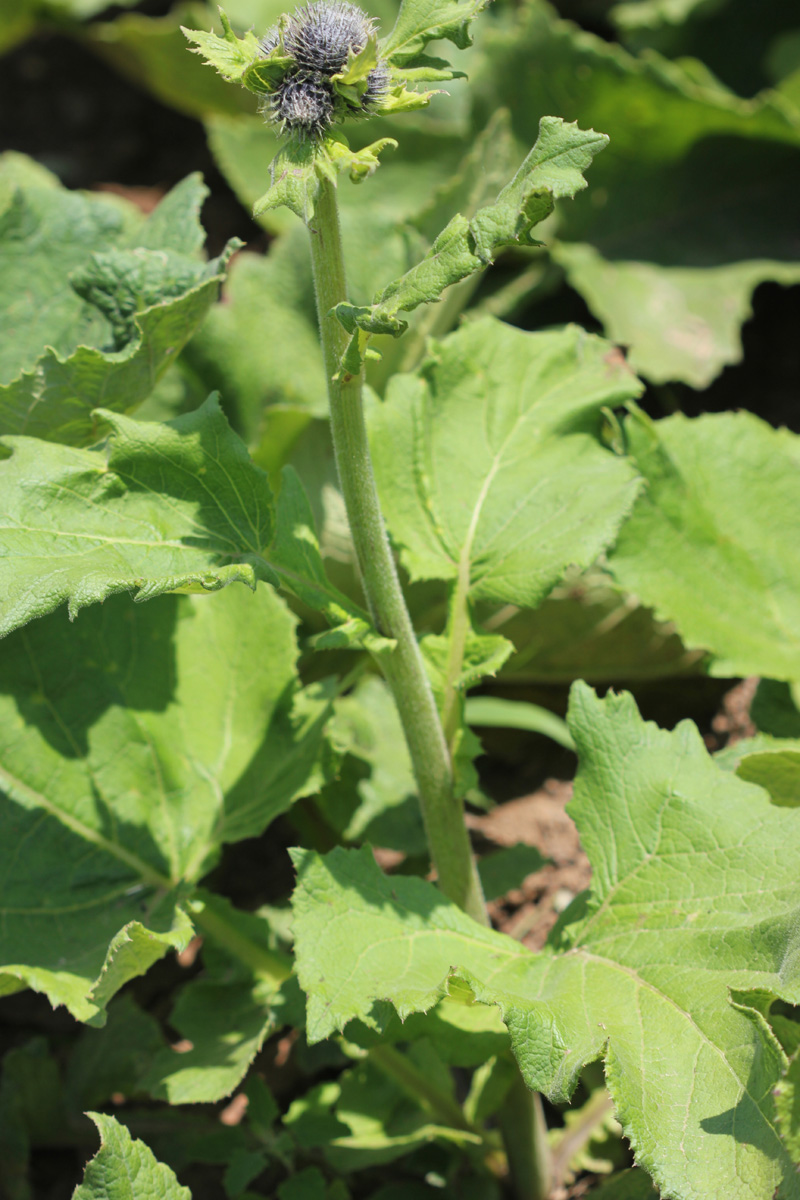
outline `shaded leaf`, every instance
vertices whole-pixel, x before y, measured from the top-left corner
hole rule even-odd
[[[317,802],[327,820],[344,840],[355,842],[364,841],[407,854],[427,856],[427,844],[411,762],[394,700],[386,684],[378,677],[365,678],[347,695],[337,700],[328,734],[344,757],[336,778],[324,788]]]
[[[630,346],[636,367],[656,379],[682,379],[703,386],[723,364],[741,357],[738,326],[747,317],[754,281],[770,278],[787,281],[797,278],[797,255],[793,217],[800,127],[796,112],[771,91],[747,100],[729,91],[698,62],[670,62],[651,52],[637,57],[616,44],[559,19],[549,5],[540,1],[521,8],[513,19],[495,23],[484,38],[471,83],[478,125],[500,106],[508,106],[519,145],[529,145],[542,114],[554,111],[605,131],[611,145],[593,167],[591,190],[559,210],[559,236],[591,246],[563,250],[572,280],[607,326],[607,333]],[[741,33],[749,14],[755,36],[765,17],[744,3],[735,22],[720,16],[716,34],[708,39],[707,50],[747,46],[743,60],[752,67],[752,39]],[[637,304],[645,282],[650,286],[644,304]],[[719,273],[703,280],[702,271],[713,268]],[[600,293],[606,279],[614,289]]]
[[[798,705],[800,694],[797,684],[768,679],[760,679],[751,706],[751,718],[758,728],[764,732],[782,738],[800,738],[800,709]]]
[[[633,369],[658,384],[676,380],[704,389],[725,366],[742,360],[741,326],[752,314],[751,297],[755,288],[766,279],[787,285],[800,282],[800,263],[757,260],[702,267],[669,267],[647,262],[606,261],[590,245],[562,243],[553,249],[555,260],[565,267],[570,284],[579,291],[612,340],[631,349],[628,358]]]
[[[183,949],[192,932],[181,881],[195,882],[210,866],[223,842],[256,834],[302,790],[315,768],[328,703],[296,692],[294,620],[271,590],[261,589],[253,596],[243,590],[228,590],[209,603],[200,598],[163,598],[155,605],[134,606],[122,597],[86,612],[71,631],[65,613],[56,613],[12,635],[2,643],[2,737],[0,741],[0,841],[6,910],[0,949],[3,984],[18,980],[46,994],[82,1020],[96,1019],[117,988],[172,948]]]
[[[487,901],[502,897],[512,890],[520,888],[527,876],[540,870],[547,860],[542,855],[535,847],[520,842],[482,856],[478,863],[478,870],[484,895]]]
[[[776,1088],[776,1105],[778,1125],[785,1145],[793,1162],[800,1168],[800,1051],[794,1055],[785,1075]]]
[[[112,431],[106,447],[84,451],[20,436],[3,439],[12,454],[0,467],[7,507],[0,521],[0,557],[7,563],[0,595],[0,634],[68,602],[72,618],[87,605],[120,591],[134,591],[140,601],[171,591],[213,592],[238,579],[254,589],[258,579],[275,579],[261,555],[274,529],[272,496],[265,474],[252,464],[242,443],[231,430],[213,395],[199,410],[163,424],[140,422],[100,410],[99,414]]]
[[[144,222],[134,207],[100,197],[67,192],[44,172],[34,173],[14,155],[6,157],[1,177],[19,185],[0,220],[0,332],[4,349],[0,354],[0,430],[70,444],[86,444],[98,438],[92,410],[101,405],[116,411],[131,411],[143,401],[201,323],[217,297],[227,261],[238,242],[231,242],[222,256],[205,264],[199,256],[204,236],[198,217],[207,190],[196,174],[179,183]]]

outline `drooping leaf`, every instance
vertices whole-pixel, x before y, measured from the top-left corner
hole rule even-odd
[[[800,689],[797,684],[768,679],[760,679],[751,706],[751,717],[759,730],[781,738],[800,738]]]
[[[375,676],[363,679],[349,694],[337,700],[329,735],[344,756],[336,778],[324,788],[317,802],[326,819],[343,839],[354,842],[364,841],[411,855],[427,855],[427,843],[421,817],[416,784],[396,705],[385,683]]]
[[[640,597],[661,618],[674,621],[687,647],[700,647],[712,653],[711,673],[722,676],[762,674],[778,679],[800,679],[800,560],[794,550],[800,537],[800,439],[786,430],[774,430],[750,413],[709,414],[691,421],[679,414],[656,423],[636,414],[625,423],[630,451],[647,483],[609,558],[610,569],[622,587]]]
[[[328,700],[296,692],[294,620],[271,590],[230,589],[208,601],[200,597],[163,598],[153,605],[135,606],[122,596],[90,610],[70,629],[65,612],[54,613],[2,642],[2,739],[0,743],[0,811],[6,917],[0,942],[0,971],[6,986],[17,980],[46,993],[54,1004],[65,1004],[81,1021],[96,1017],[123,982],[142,972],[172,946],[183,949],[192,933],[181,881],[194,882],[207,870],[223,842],[255,835],[303,789],[315,769]]]
[[[800,126],[796,113],[772,91],[746,100],[730,91],[698,63],[670,62],[653,53],[639,56],[560,19],[549,5],[539,0],[487,30],[470,80],[478,125],[501,105],[509,108],[518,144],[529,145],[542,115],[550,111],[602,130],[610,136],[610,148],[594,164],[590,191],[559,211],[559,237],[583,244],[562,254],[572,281],[606,325],[607,333],[630,347],[636,368],[655,379],[682,379],[703,387],[721,366],[742,357],[738,327],[748,315],[752,290],[757,281],[773,278],[790,282],[798,277],[793,218]],[[744,3],[726,44],[747,46],[746,62],[752,65],[751,41],[740,31],[751,7]],[[710,37],[708,49],[713,50],[721,38]],[[720,14],[719,31],[725,37],[725,20]],[[703,270],[717,270],[704,281]],[[754,27],[765,19],[760,9]]]
[[[562,243],[554,249],[554,258],[565,267],[570,284],[581,293],[611,339],[630,348],[629,358],[632,368],[657,384],[680,380],[696,388],[706,388],[725,366],[739,362],[743,356],[740,328],[752,313],[751,296],[758,283],[769,280],[788,285],[800,282],[800,263],[755,260],[703,267],[670,267],[647,262],[608,261],[589,245]]]
[[[574,749],[574,742],[564,721],[549,709],[524,701],[518,701],[489,695],[471,697],[466,700],[465,717],[470,725],[525,730],[542,734],[551,738],[567,749]]]
[[[159,1162],[144,1142],[133,1139],[126,1126],[116,1121],[113,1117],[98,1113],[88,1113],[100,1132],[102,1147],[86,1167],[82,1184],[75,1190],[73,1200],[139,1200],[146,1196],[158,1197],[158,1200],[192,1200],[189,1189],[181,1186],[170,1168]]]
[[[470,220],[458,213],[438,236],[422,261],[388,286],[366,308],[341,303],[336,310],[343,324],[351,331],[356,326],[368,332],[400,335],[407,324],[398,318],[398,312],[411,312],[421,304],[436,302],[447,287],[488,266],[500,250],[508,246],[536,244],[530,231],[553,211],[556,199],[571,197],[587,185],[582,173],[591,165],[594,156],[607,145],[607,137],[592,130],[584,131],[557,118],[542,117],[537,141],[510,183],[501,190],[495,202],[480,208]]]
[[[112,432],[106,447],[83,451],[21,436],[3,439],[12,455],[0,464],[6,508],[0,519],[0,557],[5,563],[0,591],[0,634],[68,602],[71,617],[87,605],[125,589],[143,600],[171,591],[213,592],[238,579],[254,589],[258,579],[275,579],[261,556],[273,533],[272,495],[265,475],[249,459],[242,443],[231,430],[213,395],[198,411],[164,424],[141,422],[100,410],[101,417]]]
[[[144,400],[205,317],[217,297],[227,262],[236,244],[207,264],[199,257],[204,235],[198,217],[207,190],[198,176],[191,176],[175,187],[146,221],[131,207],[104,197],[68,192],[39,168],[37,173],[14,155],[6,157],[0,178],[10,190],[0,226],[0,431],[77,445],[97,440],[97,427],[91,411],[99,406],[128,413]]]
[[[601,408],[639,394],[639,383],[608,344],[573,327],[558,333],[528,334],[485,318],[460,330],[436,346],[435,355],[419,376],[406,375],[393,378],[384,403],[370,412],[370,435],[380,496],[392,536],[413,579],[453,579],[468,571],[468,597],[536,606],[573,562],[586,565],[612,540],[635,495],[639,483],[629,462],[605,449],[597,436]]]
[[[280,1022],[279,964],[270,944],[268,921],[256,915],[239,911],[221,898],[205,893],[201,902],[205,913],[223,915],[228,932],[228,945],[224,936],[204,947],[204,973],[183,986],[169,1016],[170,1025],[181,1035],[180,1048],[165,1047],[153,1058],[141,1083],[141,1089],[172,1104],[213,1103],[227,1096],[238,1086],[267,1037]],[[253,961],[244,964],[237,941],[245,941]],[[264,968],[259,970],[259,951],[263,954]]]
[[[520,843],[491,852],[481,857],[478,863],[478,870],[484,895],[487,901],[505,896],[508,892],[521,886],[527,876],[540,870],[547,860],[542,855],[535,847]]]
[[[718,769],[689,722],[669,734],[642,722],[629,695],[597,700],[585,685],[575,685],[569,721],[582,760],[571,811],[593,865],[593,892],[567,909],[546,951],[535,956],[510,939],[477,925],[422,880],[383,877],[368,852],[336,850],[324,858],[296,851],[299,879],[294,902],[298,973],[308,997],[308,1036],[315,1041],[356,1018],[379,1026],[382,1001],[389,1000],[401,1015],[426,1010],[459,979],[468,983],[478,1002],[499,1004],[527,1085],[562,1101],[572,1093],[584,1064],[602,1057],[615,1108],[638,1163],[652,1174],[662,1193],[694,1200],[721,1188],[735,1200],[763,1194],[797,1197],[798,1181],[777,1136],[773,1091],[785,1063],[781,1049],[757,1010],[761,996],[800,999],[796,928],[800,891],[795,867],[800,841],[795,814],[772,805],[764,792]]]

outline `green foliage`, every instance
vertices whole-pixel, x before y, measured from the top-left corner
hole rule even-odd
[[[199,257],[204,235],[197,217],[207,190],[197,176],[188,178],[171,192],[144,222],[133,209],[105,198],[65,192],[51,175],[11,154],[0,169],[0,194],[5,193],[5,205],[0,220],[0,336],[0,430],[78,446],[98,439],[93,410],[99,406],[128,413],[142,402],[200,324],[216,298],[233,245],[219,258],[205,264]]]
[[[629,448],[647,484],[618,540],[608,564],[621,585],[677,624],[685,644],[711,650],[711,672],[724,676],[762,672],[776,679],[800,678],[800,655],[797,562],[785,549],[800,536],[797,520],[800,502],[797,436],[771,428],[748,413],[706,415],[691,421],[679,414],[655,424],[634,414],[625,425]]]
[[[392,535],[401,549],[401,558],[413,579],[464,580],[468,597],[536,607],[573,562],[587,566],[613,539],[638,490],[639,482],[628,460],[609,451],[598,437],[602,407],[618,404],[638,394],[640,385],[606,343],[574,327],[559,333],[527,334],[488,319],[465,327],[437,345],[419,375],[398,375],[391,381],[385,403],[372,409],[370,423],[378,486]]]
[[[327,77],[336,128],[288,140],[262,118],[289,68],[280,0],[176,3],[162,16],[106,11],[98,0],[0,0],[0,50],[36,32],[69,34],[138,86],[202,125],[218,170],[267,235],[205,260],[200,176],[178,182],[148,216],[118,196],[69,190],[41,164],[14,152],[0,159],[0,925],[0,1162],[8,1200],[35,1200],[50,1150],[84,1163],[93,1149],[87,1109],[102,1135],[75,1200],[226,1195],[231,1200],[498,1200],[511,1191],[538,1200],[529,1153],[543,1139],[525,1083],[564,1111],[541,1165],[562,1192],[580,1170],[609,1174],[588,1196],[798,1200],[800,666],[798,437],[781,383],[792,345],[748,351],[756,387],[700,392],[739,360],[757,286],[798,284],[795,207],[800,125],[800,34],[790,5],[660,0],[603,5],[606,38],[558,15],[589,20],[588,5],[447,0],[379,0],[368,15],[383,23]],[[588,890],[572,898],[578,850],[548,859],[522,824],[492,846],[493,817],[472,817],[482,890],[515,938],[488,928],[446,899],[440,845],[465,840],[462,796],[479,809],[569,770],[580,761],[570,812],[593,870]],[[357,427],[361,373],[376,486],[415,633],[388,619],[370,573],[381,539],[373,523],[366,556],[340,443],[338,476],[327,419],[338,398]],[[705,735],[726,677],[760,675],[750,715],[758,731],[710,756],[684,711],[694,704]],[[348,284],[328,292],[307,251],[330,235],[331,195],[338,196]],[[641,719],[633,697],[573,686],[568,727],[558,715],[574,680],[626,684],[671,733]],[[545,834],[559,801],[536,795],[523,809]],[[329,294],[335,357],[320,345],[316,302]],[[426,795],[442,763],[447,807],[438,828]],[[365,126],[360,104],[377,64],[387,72]],[[422,762],[411,733],[422,712],[431,754]],[[569,322],[585,302],[605,338]],[[402,691],[417,640],[422,686]],[[508,912],[532,874],[525,912]],[[287,844],[299,871],[292,903]]]
[[[593,863],[593,893],[567,911],[546,952],[535,956],[510,939],[478,927],[421,880],[385,881],[368,853],[334,851],[324,859],[297,852],[299,882],[294,901],[299,978],[309,997],[308,1031],[313,1040],[327,1036],[356,1018],[380,1028],[380,1000],[389,999],[400,1016],[426,1010],[448,991],[454,977],[468,984],[478,1002],[499,1005],[527,1083],[562,1101],[571,1095],[584,1064],[602,1056],[617,1114],[640,1162],[667,1194],[693,1195],[724,1186],[735,1196],[779,1188],[787,1197],[796,1193],[792,1169],[777,1137],[772,1091],[782,1071],[781,1051],[749,996],[757,990],[795,1002],[799,997],[796,964],[784,972],[780,964],[791,960],[798,891],[794,864],[799,833],[793,812],[771,806],[766,794],[723,773],[711,763],[694,728],[686,723],[670,735],[642,722],[629,696],[598,701],[586,687],[575,688],[569,723],[582,760],[572,813]],[[705,1139],[707,1128],[722,1134],[736,1126],[747,1129],[748,1156],[743,1158],[730,1138]],[[757,913],[750,909],[753,889],[759,894]],[[772,864],[765,891],[763,862]]]
[[[132,1139],[126,1127],[111,1117],[98,1113],[90,1113],[91,1118],[97,1126],[101,1137],[101,1148],[87,1166],[83,1183],[75,1190],[75,1200],[136,1200],[140,1196],[153,1194],[168,1200],[192,1200],[189,1188],[181,1187],[170,1169],[158,1161],[144,1142]]]

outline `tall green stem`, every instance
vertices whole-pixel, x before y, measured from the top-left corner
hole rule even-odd
[[[499,1125],[506,1151],[515,1200],[546,1200],[550,1193],[552,1183],[550,1157],[546,1127],[540,1095],[529,1090],[521,1075],[517,1074],[498,1116]]]
[[[362,377],[339,372],[349,337],[331,310],[347,298],[335,186],[326,180],[322,185],[310,232],[313,273],[330,405],[331,428],[337,468],[366,599],[377,632],[397,642],[393,652],[381,656],[380,665],[395,697],[413,765],[430,849],[442,891],[477,921],[489,923],[463,817],[463,804],[454,794],[452,766],[439,715],[401,588],[379,504],[363,416]]]

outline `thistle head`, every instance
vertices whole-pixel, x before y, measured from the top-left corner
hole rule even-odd
[[[389,89],[391,72],[375,55],[374,64],[356,80],[344,82],[341,78],[352,59],[365,51],[371,39],[375,43],[375,24],[361,9],[345,0],[314,0],[286,18],[262,39],[260,46],[263,57],[279,57],[286,65],[265,99],[263,108],[267,116],[285,132],[304,138],[319,139],[335,122],[367,115],[377,108]]]

